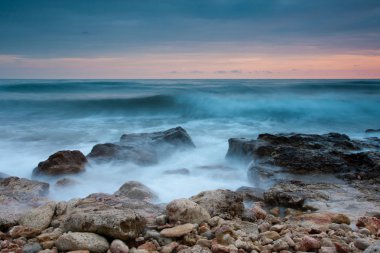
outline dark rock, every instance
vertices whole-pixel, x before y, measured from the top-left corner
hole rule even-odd
[[[378,188],[380,181],[380,148],[378,140],[373,138],[364,140],[351,140],[347,135],[335,133],[323,134],[325,135],[307,134],[260,134],[256,140],[246,139],[239,139],[233,138],[229,140],[229,148],[226,157],[230,159],[241,159],[250,163],[248,174],[251,180],[256,182],[262,179],[276,179],[280,173],[295,174],[308,174],[312,173],[317,174],[326,173],[333,174],[347,181],[355,187],[358,188],[375,201],[379,201]]]
[[[53,154],[48,159],[44,161],[39,163],[37,167],[33,171],[33,176],[43,175],[52,176],[65,175],[70,174],[74,174],[85,171],[85,165],[87,164],[87,160],[85,156],[78,150],[73,151],[60,151]]]
[[[368,129],[364,132],[369,133],[373,133],[380,132],[380,129]]]
[[[128,161],[144,166],[156,164],[158,161],[157,155],[154,150],[141,148],[130,146],[123,146],[118,144],[108,143],[103,144],[98,144],[93,147],[91,151],[86,157],[90,158],[103,161],[117,160],[122,161]]]
[[[157,199],[157,196],[153,191],[143,184],[136,181],[128,181],[121,186],[118,191],[117,191],[113,194],[118,197],[124,197],[133,199],[146,200],[152,200]]]
[[[242,194],[244,201],[264,201],[264,190],[260,188],[243,186],[239,188],[235,191],[237,192],[241,194]]]
[[[334,133],[323,135],[286,134],[270,135],[272,134],[260,134],[257,140],[237,139],[229,139],[229,149],[227,154],[227,158],[235,158],[242,157],[259,160],[261,164],[266,164],[286,168],[290,170],[299,172],[322,171],[332,171],[341,170],[347,168],[347,163],[343,156],[344,152],[358,150],[360,148],[357,144],[350,140],[348,136]]]
[[[55,184],[55,186],[61,187],[65,187],[72,186],[79,184],[79,182],[73,179],[69,178],[61,178],[63,179],[59,179]]]
[[[188,169],[184,168],[181,169],[167,170],[163,172],[164,174],[171,175],[189,175],[190,173],[190,171]]]
[[[210,213],[211,217],[215,216],[219,216],[225,219],[232,219],[236,217],[242,217],[244,210],[243,198],[241,194],[228,190],[222,190],[218,189],[220,190],[206,191],[202,192],[190,198],[190,199],[204,208]]]
[[[127,161],[135,163],[139,165],[149,165],[156,164],[159,158],[169,155],[178,150],[186,149],[195,147],[190,137],[184,129],[180,127],[176,127],[165,131],[149,133],[127,134],[122,135],[118,143],[108,143],[95,145],[91,151],[87,156],[88,158],[95,159],[99,161],[108,161],[112,160],[121,161]]]
[[[156,147],[163,146],[167,148],[194,148],[195,146],[191,139],[186,130],[181,127],[177,127],[165,131],[159,132],[148,133],[134,134],[126,134],[122,135],[120,141],[124,144],[130,146],[130,145],[134,146],[138,146],[142,145],[143,146],[147,145]]]

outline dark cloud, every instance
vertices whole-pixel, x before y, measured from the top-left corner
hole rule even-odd
[[[380,0],[320,0],[316,1],[300,0],[191,0],[143,0],[64,0],[0,0],[0,54],[34,55],[39,57],[62,56],[80,56],[146,52],[157,50],[170,51],[175,47],[185,50],[183,43],[191,50],[199,50],[204,43],[245,43],[264,44],[269,46],[286,45],[301,45],[325,49],[366,50],[380,49]]]

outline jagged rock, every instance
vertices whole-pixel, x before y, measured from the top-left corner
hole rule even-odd
[[[220,190],[205,191],[198,194],[189,199],[193,201],[206,209],[212,217],[214,216],[218,216],[222,218],[229,219],[242,216],[244,209],[243,198],[241,194],[228,190],[222,190],[218,189]]]
[[[47,160],[40,162],[37,167],[33,171],[33,176],[45,175],[46,176],[55,176],[71,174],[74,174],[85,171],[85,166],[87,163],[87,159],[80,151],[76,150],[72,151],[66,150],[64,151],[59,151],[50,156]]]
[[[132,134],[126,134],[122,135],[119,143],[108,143],[95,145],[87,157],[92,159],[109,161],[110,160],[129,161],[141,165],[149,165],[156,164],[159,158],[169,155],[178,150],[191,148],[195,147],[190,137],[184,129],[180,127],[175,128],[160,132]]]
[[[174,200],[167,205],[166,209],[169,221],[174,223],[175,222],[179,221],[185,223],[187,222],[200,224],[201,223],[209,220],[210,216],[206,209],[205,209],[196,203],[190,200],[186,199],[176,199],[178,200]]]
[[[255,159],[259,161],[259,164],[265,164],[282,167],[294,172],[341,172],[353,168],[357,165],[354,158],[356,155],[349,152],[359,150],[361,148],[372,144],[359,141],[351,140],[347,135],[335,133],[330,133],[324,135],[302,134],[279,134],[275,135],[269,134],[260,134],[256,140],[240,139],[233,138],[229,140],[229,149],[227,155],[228,158],[233,158],[244,157],[250,160]],[[360,165],[369,168],[372,162],[370,161],[363,163]]]
[[[119,188],[119,190],[114,193],[115,196],[119,196],[134,199],[145,200],[143,199],[152,200],[157,199],[157,195],[151,190],[148,187],[141,183],[136,181],[129,181],[125,183]]]
[[[105,252],[109,249],[109,245],[107,240],[103,237],[99,235],[92,233],[82,233],[76,232],[72,233],[70,232],[62,235],[58,239],[55,243],[56,246],[59,251],[65,251],[88,250],[95,253],[101,253]]]
[[[186,130],[181,127],[177,127],[165,131],[159,132],[148,133],[134,134],[126,134],[122,135],[120,141],[125,144],[134,146],[135,145],[142,145],[142,146],[146,145],[163,148],[169,149],[178,148],[194,148],[195,146],[191,139]]]
[[[128,161],[144,166],[152,165],[157,163],[158,159],[157,155],[154,150],[141,148],[130,146],[125,146],[117,144],[111,143],[106,143],[104,144],[98,144],[93,147],[91,151],[87,156],[88,158],[95,159],[99,161],[106,161],[115,160],[124,161]]]
[[[31,210],[21,217],[19,223],[24,226],[34,229],[40,230],[41,231],[49,226],[52,220],[52,218],[55,212],[56,204],[55,202],[50,202],[46,204],[37,208]]]

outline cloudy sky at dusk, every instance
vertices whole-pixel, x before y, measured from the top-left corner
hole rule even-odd
[[[380,78],[380,0],[168,0],[17,0],[0,0],[0,78]]]

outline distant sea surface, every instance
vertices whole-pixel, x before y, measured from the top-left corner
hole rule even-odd
[[[380,80],[0,80],[0,172],[22,177],[30,178],[32,170],[39,163],[57,150],[77,149],[87,154],[96,143],[116,142],[123,133],[160,131],[177,126],[185,127],[198,149],[170,157],[155,166],[142,168],[131,164],[113,164],[93,165],[82,175],[74,178],[82,184],[64,191],[55,189],[52,181],[52,196],[59,199],[67,199],[73,197],[81,197],[93,192],[114,192],[124,181],[137,180],[146,184],[158,193],[162,201],[180,197],[188,197],[203,190],[222,188],[234,189],[241,186],[253,184],[247,179],[245,166],[233,165],[236,169],[220,172],[202,170],[200,166],[226,164],[224,157],[228,147],[228,138],[235,137],[256,138],[257,134],[266,132],[273,133],[284,132],[325,133],[334,131],[344,133],[356,139],[371,136],[364,131],[369,128],[380,128]],[[192,172],[187,176],[162,175],[163,170],[187,168]]]

